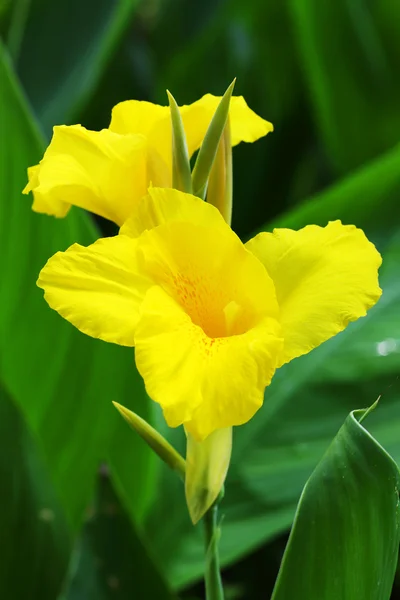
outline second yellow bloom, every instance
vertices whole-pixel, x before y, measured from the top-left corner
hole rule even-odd
[[[53,138],[40,163],[28,169],[29,181],[23,193],[34,192],[33,209],[38,212],[64,218],[72,205],[83,208],[121,225],[132,212],[139,201],[147,192],[149,185],[157,187],[172,187],[172,141],[170,107],[156,105],[151,103],[132,100],[120,103],[114,107],[109,128],[101,131],[90,131],[79,125],[54,127]],[[199,100],[180,109],[186,133],[190,156],[199,148],[219,102],[220,98],[207,94]],[[252,142],[272,131],[272,125],[254,113],[247,105],[243,97],[231,97],[230,117],[233,146],[243,141]]]

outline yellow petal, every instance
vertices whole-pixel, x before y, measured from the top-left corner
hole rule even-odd
[[[223,338],[218,338],[211,347],[206,362],[206,371],[201,385],[203,401],[193,413],[191,420],[185,423],[186,430],[199,440],[204,439],[216,429],[244,424],[251,419],[263,403],[265,389],[270,383],[278,364],[283,346],[280,325],[275,319],[265,318],[262,322],[244,334]]]
[[[201,327],[211,338],[239,334],[247,330],[267,315],[278,319],[278,309],[273,282],[266,272],[262,264],[248,251],[226,223],[222,222],[218,227],[204,226],[188,222],[172,221],[161,226],[144,232],[138,240],[138,252],[143,270],[175,300],[183,307],[193,322]],[[229,306],[232,302],[240,307],[234,311],[235,315],[233,320]]]
[[[228,226],[213,229],[188,223],[172,222],[141,234],[138,244],[142,267],[157,285],[148,292],[142,306],[141,316],[136,329],[136,362],[150,396],[162,406],[167,423],[172,427],[185,423],[188,431],[199,440],[204,439],[216,429],[241,424],[250,419],[262,403],[265,386],[270,383],[281,349],[280,327],[277,320],[278,312],[273,285],[264,268],[244,247]]]
[[[178,221],[184,221],[205,226],[220,227],[226,229],[226,224],[220,212],[215,207],[192,195],[181,192],[173,189],[157,188],[149,188],[149,193],[139,201],[135,210],[120,229],[121,234],[137,237],[144,231],[166,223],[173,220]]]
[[[196,350],[198,328],[192,324],[189,316],[158,286],[154,286],[147,293],[142,306],[142,314],[135,331],[135,340],[136,344],[135,357],[137,367],[144,380],[147,391],[151,398],[162,406],[168,426],[175,427],[189,419],[193,411],[201,401],[201,393],[197,384],[199,368],[198,357]]]
[[[215,431],[202,442],[195,440],[191,434],[187,433],[186,471],[185,482],[185,491],[188,508],[193,524],[197,523],[216,500],[224,484],[229,466],[232,448],[232,428],[229,427]]]
[[[147,144],[144,136],[134,135],[119,135],[108,130],[97,132],[87,130],[79,125],[55,127],[52,140],[40,164],[35,169],[25,192],[32,190],[35,198],[33,209],[59,216],[60,204],[65,207],[73,205],[86,209],[121,225],[132,211],[139,199],[146,193],[149,182],[147,159]]]
[[[272,233],[261,233],[247,243],[246,247],[259,258],[274,281],[280,310],[283,335],[285,342],[284,354],[281,364],[307,353],[341,331],[351,322],[365,315],[367,310],[375,304],[381,295],[381,290],[378,284],[378,269],[381,263],[381,257],[374,245],[370,243],[363,232],[352,225],[342,225],[340,221],[331,222],[324,228],[312,224],[298,231],[286,229],[277,229]]]
[[[259,116],[249,108],[245,100],[242,96],[237,97],[233,97],[231,103],[230,115],[231,133],[231,142],[233,147],[242,141],[244,142],[251,143],[273,131],[273,125]]]
[[[167,127],[170,118],[169,107],[155,104],[146,101],[128,100],[119,103],[113,107],[111,121],[109,127],[111,131],[121,134],[140,134],[148,138],[150,138],[155,135],[155,130],[161,126],[160,137],[165,136],[171,129]]]
[[[50,259],[40,273],[37,285],[45,291],[45,298],[50,306],[84,333],[96,338],[126,346],[134,346],[135,329],[139,316],[139,311],[145,292],[152,283],[139,272],[136,262],[136,240],[125,236],[118,236],[111,238],[101,239],[86,248],[77,244],[72,245],[66,252],[59,252]]]
[[[231,101],[229,114],[231,133],[231,143],[233,147],[241,142],[253,142],[266,135],[273,130],[272,124],[262,118],[249,108],[245,100],[242,96],[232,96]],[[217,97],[210,94],[207,94],[199,100],[191,105],[182,107],[181,111],[187,138],[189,153],[191,154],[200,147],[212,118],[222,97]]]
[[[151,148],[159,154],[171,171],[172,165],[172,137],[169,107],[157,105],[145,102],[131,100],[117,104],[113,109],[110,130],[121,134],[134,133],[140,133],[146,137]],[[200,147],[208,127],[221,98],[207,94],[191,105],[182,105],[180,109],[187,138],[189,154],[191,155]],[[230,116],[232,145],[236,145],[242,141],[253,142],[273,130],[272,124],[261,118],[248,107],[243,97],[234,97],[231,100]]]
[[[279,324],[275,319],[266,318],[258,325],[246,333],[229,337],[209,338],[200,327],[194,324],[187,313],[167,294],[158,285],[148,292],[142,306],[142,314],[135,332],[136,351],[135,356],[138,369],[143,378],[149,396],[161,405],[167,424],[173,428],[184,423],[188,432],[201,442],[216,430],[246,423],[262,405],[265,388],[271,381],[282,346]]]
[[[167,166],[170,173],[172,173],[172,132],[170,118],[170,111],[168,106],[162,106],[144,101],[129,100],[120,103],[113,107],[111,121],[109,127],[110,131],[125,135],[128,134],[141,134],[146,138],[151,154],[157,154]]]
[[[41,168],[40,164],[28,168],[28,182],[23,191],[23,194],[27,194],[32,191],[34,191],[34,200],[31,208],[36,212],[51,215],[60,218],[65,217],[71,206],[70,204],[65,202],[58,197],[51,197],[47,194],[39,191],[39,173]]]

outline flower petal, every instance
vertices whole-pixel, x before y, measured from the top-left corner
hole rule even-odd
[[[162,106],[146,101],[128,100],[119,103],[113,107],[109,130],[123,135],[130,134],[140,134],[148,138],[155,136],[155,130],[161,127],[159,131],[161,140],[170,130],[167,126],[169,123],[170,115],[169,106]],[[167,128],[164,131],[163,127]]]
[[[165,292],[158,286],[150,289],[142,305],[142,314],[135,331],[136,353],[136,364],[144,380],[149,396],[161,405],[168,425],[174,427],[184,423],[187,431],[198,441],[203,440],[216,430],[247,422],[262,405],[265,389],[273,375],[282,345],[282,340],[279,336],[280,329],[277,321],[267,317],[258,325],[244,334],[221,338],[209,338],[201,328],[193,323],[187,313]]]
[[[200,441],[217,429],[246,422],[262,404],[264,389],[272,377],[282,346],[277,306],[273,284],[262,265],[243,245],[228,226],[215,228],[174,221],[143,233],[138,241],[138,252],[141,256],[141,266],[158,286],[148,292],[142,306],[141,316],[135,333],[137,366],[144,379],[148,394],[162,406],[168,425],[175,426],[184,423],[189,433]]]
[[[277,229],[272,233],[261,233],[247,243],[246,247],[258,257],[274,281],[280,310],[283,335],[285,340],[284,355],[281,364],[307,353],[341,331],[351,322],[365,315],[367,310],[375,304],[382,293],[378,283],[378,269],[381,263],[381,257],[374,245],[370,243],[363,232],[352,225],[342,225],[340,221],[333,221],[323,228],[315,225],[310,225],[298,231],[286,229]]]
[[[135,357],[137,367],[144,380],[147,391],[151,398],[162,406],[167,423],[172,427],[176,427],[189,419],[195,408],[201,403],[201,393],[198,385],[199,373],[203,367],[198,361],[198,353],[196,352],[197,338],[199,328],[193,325],[190,318],[180,306],[165,292],[158,286],[154,286],[147,293],[142,306],[142,314],[135,331],[135,340],[136,344]]]
[[[244,424],[251,419],[263,403],[265,389],[270,383],[276,369],[283,345],[280,325],[275,319],[265,318],[260,324],[242,335],[216,339],[207,356],[205,375],[201,383],[203,401],[194,412],[191,420],[185,423],[186,430],[199,440],[204,439],[216,429]]]
[[[71,204],[65,202],[56,196],[43,193],[38,189],[39,185],[39,173],[41,169],[41,165],[39,164],[28,168],[28,182],[22,193],[27,194],[32,191],[34,192],[34,200],[32,206],[32,208],[35,212],[42,213],[54,216],[58,218],[64,218],[69,211]]]
[[[159,188],[151,187],[148,194],[139,201],[135,210],[120,229],[120,233],[126,235],[133,237],[138,237],[143,231],[151,229],[173,220],[178,221],[183,221],[200,225],[216,227],[221,227],[226,230],[227,225],[218,209],[193,195],[181,192],[174,189]]]
[[[113,221],[121,225],[131,212],[136,203],[147,191],[149,176],[147,164],[147,146],[145,137],[136,135],[121,135],[105,130],[99,132],[87,130],[79,125],[55,127],[52,140],[40,164],[30,171],[30,181],[24,192],[33,191],[35,200],[33,207],[37,211],[60,215],[60,204],[66,211],[69,205],[75,205],[88,210]],[[170,183],[163,180],[162,185]]]
[[[169,106],[162,106],[145,101],[128,100],[117,104],[112,110],[112,115],[109,130],[123,135],[132,134],[142,134],[147,140],[151,155],[156,153],[167,166],[170,173],[172,173],[172,133]]]
[[[163,161],[172,169],[172,137],[169,107],[157,105],[145,102],[131,100],[117,104],[113,109],[110,130],[121,134],[134,133],[143,134],[147,139],[151,148],[159,153]],[[186,134],[189,153],[191,155],[200,147],[211,120],[221,99],[222,98],[207,94],[191,105],[182,105],[180,109]],[[234,96],[231,100],[230,117],[231,127],[232,145],[236,145],[242,141],[253,142],[273,130],[272,124],[261,118],[249,108],[243,97]]]
[[[231,143],[233,147],[241,142],[253,142],[273,131],[273,126],[250,109],[242,96],[232,96],[231,101],[229,114],[231,131]],[[189,153],[192,154],[200,147],[212,118],[222,97],[217,97],[210,94],[207,94],[191,105],[182,107],[181,112],[187,138]]]
[[[266,316],[278,319],[278,306],[272,281],[261,264],[244,246],[228,225],[224,223],[220,227],[203,226],[187,222],[172,221],[145,232],[140,236],[137,247],[143,270],[175,300],[183,307],[193,322],[201,327],[211,337],[220,337],[239,334],[249,329]]]
[[[40,273],[37,285],[45,291],[45,299],[51,307],[85,334],[110,342],[128,346],[134,346],[134,336],[141,303],[146,292],[152,282],[142,275],[136,263],[136,240],[125,236],[118,236],[111,238],[101,239],[86,248],[76,243],[64,252],[58,252],[50,259]]]

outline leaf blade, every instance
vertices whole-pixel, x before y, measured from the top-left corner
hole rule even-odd
[[[99,234],[89,217],[81,211],[73,209],[66,219],[58,220],[33,213],[28,199],[22,197],[21,191],[26,181],[26,167],[38,161],[43,153],[43,141],[28,108],[4,48],[0,45],[0,112],[2,116],[2,131],[7,143],[1,145],[0,162],[1,184],[0,218],[2,290],[2,304],[0,314],[0,352],[2,360],[2,378],[24,415],[29,426],[42,442],[50,473],[71,527],[77,529],[91,494],[97,466],[106,456],[114,434],[124,429],[110,401],[115,400],[126,403],[126,398],[134,397],[134,409],[151,422],[152,409],[134,367],[133,355],[128,351],[84,336],[49,309],[35,283],[40,270],[50,256],[76,242],[90,244]],[[153,457],[146,447],[132,439],[137,479],[141,481],[143,493],[132,500],[132,512],[141,511],[151,499],[154,480]]]
[[[400,484],[400,475],[396,463],[360,423],[360,419],[368,411],[354,411],[347,419],[324,456],[307,482],[300,500],[294,523],[271,600],[281,600],[291,597],[307,600],[347,598],[345,600],[389,600],[397,564],[400,535],[400,509],[398,491]]]

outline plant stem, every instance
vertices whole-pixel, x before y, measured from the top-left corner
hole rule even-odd
[[[205,535],[206,564],[205,573],[206,600],[224,600],[224,595],[220,572],[218,546],[220,534],[220,529],[217,523],[218,509],[218,505],[216,502],[206,513],[203,519],[204,523]]]

